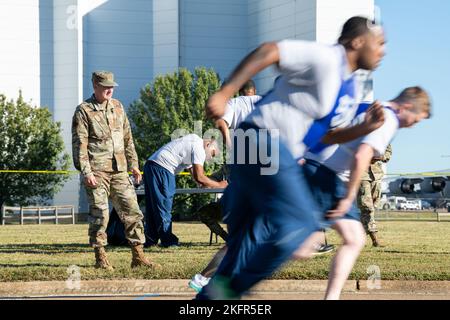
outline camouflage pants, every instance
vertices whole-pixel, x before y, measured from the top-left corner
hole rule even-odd
[[[381,195],[381,181],[377,180],[375,181],[363,181],[362,180],[357,199],[358,201],[358,206],[361,212],[361,221],[365,229],[366,233],[377,232],[377,226],[375,220],[375,212],[377,207],[378,207]]]
[[[106,231],[109,218],[109,210],[108,199],[111,198],[113,205],[125,227],[125,236],[130,244],[144,244],[145,240],[143,222],[143,215],[138,204],[134,186],[127,172],[93,172],[97,182],[97,187],[93,188],[86,186],[87,193],[90,207],[89,214],[89,242],[92,247],[102,247],[107,245],[107,236]]]

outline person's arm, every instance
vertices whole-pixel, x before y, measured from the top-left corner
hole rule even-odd
[[[127,162],[128,169],[132,172],[136,184],[140,185],[142,178],[139,168],[138,157],[135,148],[130,125],[125,111],[123,111],[124,120],[123,130],[124,142],[124,147],[125,155]],[[123,106],[122,109],[123,110]]]
[[[368,168],[374,155],[374,149],[370,145],[362,143],[359,147],[356,153],[355,153],[349,181],[347,187],[347,193],[345,197],[340,200],[336,208],[328,212],[327,217],[332,218],[339,218],[344,216],[348,212],[352,205],[355,200],[357,194],[361,183],[361,178],[364,173]]]
[[[92,171],[89,160],[88,149],[88,145],[89,127],[87,119],[83,112],[81,108],[77,108],[73,117],[72,122],[72,148],[73,162],[76,169],[80,171],[88,187],[95,187],[97,183],[96,179]]]
[[[229,127],[228,123],[223,119],[220,119],[216,121],[216,129],[217,127],[220,131],[227,147],[227,148],[231,148],[231,141]]]
[[[209,98],[206,107],[206,112],[207,116],[213,119],[217,119],[224,116],[226,104],[231,97],[250,79],[259,72],[270,66],[270,65],[278,63],[280,58],[278,46],[275,42],[270,42],[262,45],[247,56],[237,67],[232,73],[227,82],[220,90]]]
[[[224,188],[228,185],[226,181],[217,182],[213,180],[208,178],[204,173],[204,170],[202,165],[198,164],[193,164],[191,172],[193,177],[195,181],[201,185],[206,188]]]
[[[372,104],[372,106],[367,110],[364,121],[360,124],[351,127],[343,128],[339,128],[329,131],[322,139],[322,143],[331,145],[336,144],[341,144],[346,143],[367,135],[372,132],[381,127],[384,123],[384,115],[383,106],[377,101]]]

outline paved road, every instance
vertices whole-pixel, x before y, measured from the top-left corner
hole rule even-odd
[[[0,283],[0,299],[57,299],[96,300],[100,299],[113,300],[190,300],[195,296],[195,292],[187,286],[188,280],[109,280],[107,281],[83,281],[76,283],[58,281],[44,282],[24,282]],[[450,281],[431,282],[413,281],[381,281],[378,289],[371,289],[373,284],[366,282],[347,281],[342,296],[342,300],[450,300]],[[263,282],[254,288],[251,295],[244,298],[247,300],[322,300],[326,285],[326,281],[271,280]]]
[[[416,295],[394,294],[343,294],[340,300],[368,301],[391,300],[424,300],[422,301],[431,300],[436,301],[441,300],[450,301],[450,295]],[[33,300],[112,300],[110,301],[117,300],[169,300],[173,301],[180,300],[184,300],[189,301],[193,299],[194,295],[190,296],[170,295],[166,295],[155,297],[143,296],[105,296],[97,297],[89,296],[67,297],[39,298],[33,298]],[[306,300],[322,300],[324,295],[320,294],[309,293],[295,294],[266,293],[268,294],[260,294],[245,298],[244,300],[264,300],[271,301],[278,300],[293,300],[297,301]]]

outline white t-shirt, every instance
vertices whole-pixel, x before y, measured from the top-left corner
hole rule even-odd
[[[343,181],[348,182],[349,180],[351,168],[354,160],[354,155],[361,144],[366,144],[370,146],[374,149],[374,157],[379,157],[383,156],[388,146],[394,138],[396,133],[399,128],[399,124],[396,114],[390,109],[386,108],[384,109],[385,117],[385,122],[380,128],[365,136],[345,144],[337,145],[333,145],[316,154],[308,152],[304,158],[314,160],[324,165],[335,172]],[[352,126],[362,123],[364,121],[365,113],[361,113],[352,121]]]
[[[252,96],[240,96],[236,98],[230,100],[227,105],[225,115],[221,118],[227,122],[229,128],[234,129],[238,127],[240,123],[244,121],[251,112],[255,109],[255,105],[262,97],[258,95]]]
[[[153,161],[168,170],[173,174],[177,174],[185,169],[191,168],[193,164],[198,164],[203,166],[206,159],[206,155],[203,144],[203,140],[197,134],[191,134],[172,141],[162,147],[147,159]]]
[[[344,47],[340,45],[331,46],[314,42],[295,40],[285,40],[278,43],[280,57],[279,68],[282,75],[277,79],[272,90],[260,100],[255,110],[247,117],[246,122],[253,123],[260,128],[277,129],[280,139],[287,147],[295,158],[302,158],[306,148],[303,140],[314,120],[323,118],[331,112],[335,104],[343,80],[349,79],[352,75],[349,68]],[[273,136],[277,133],[272,131]]]

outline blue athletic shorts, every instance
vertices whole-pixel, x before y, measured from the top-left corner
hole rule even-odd
[[[322,212],[321,216],[317,217],[321,227],[325,229],[330,227],[338,220],[334,219],[328,219],[326,216],[327,211],[335,209],[340,199],[345,197],[347,190],[346,183],[341,180],[334,171],[315,161],[311,160],[307,160],[304,166],[304,174],[313,195]],[[355,201],[348,213],[340,219],[348,219],[360,221],[360,212],[356,205]]]

